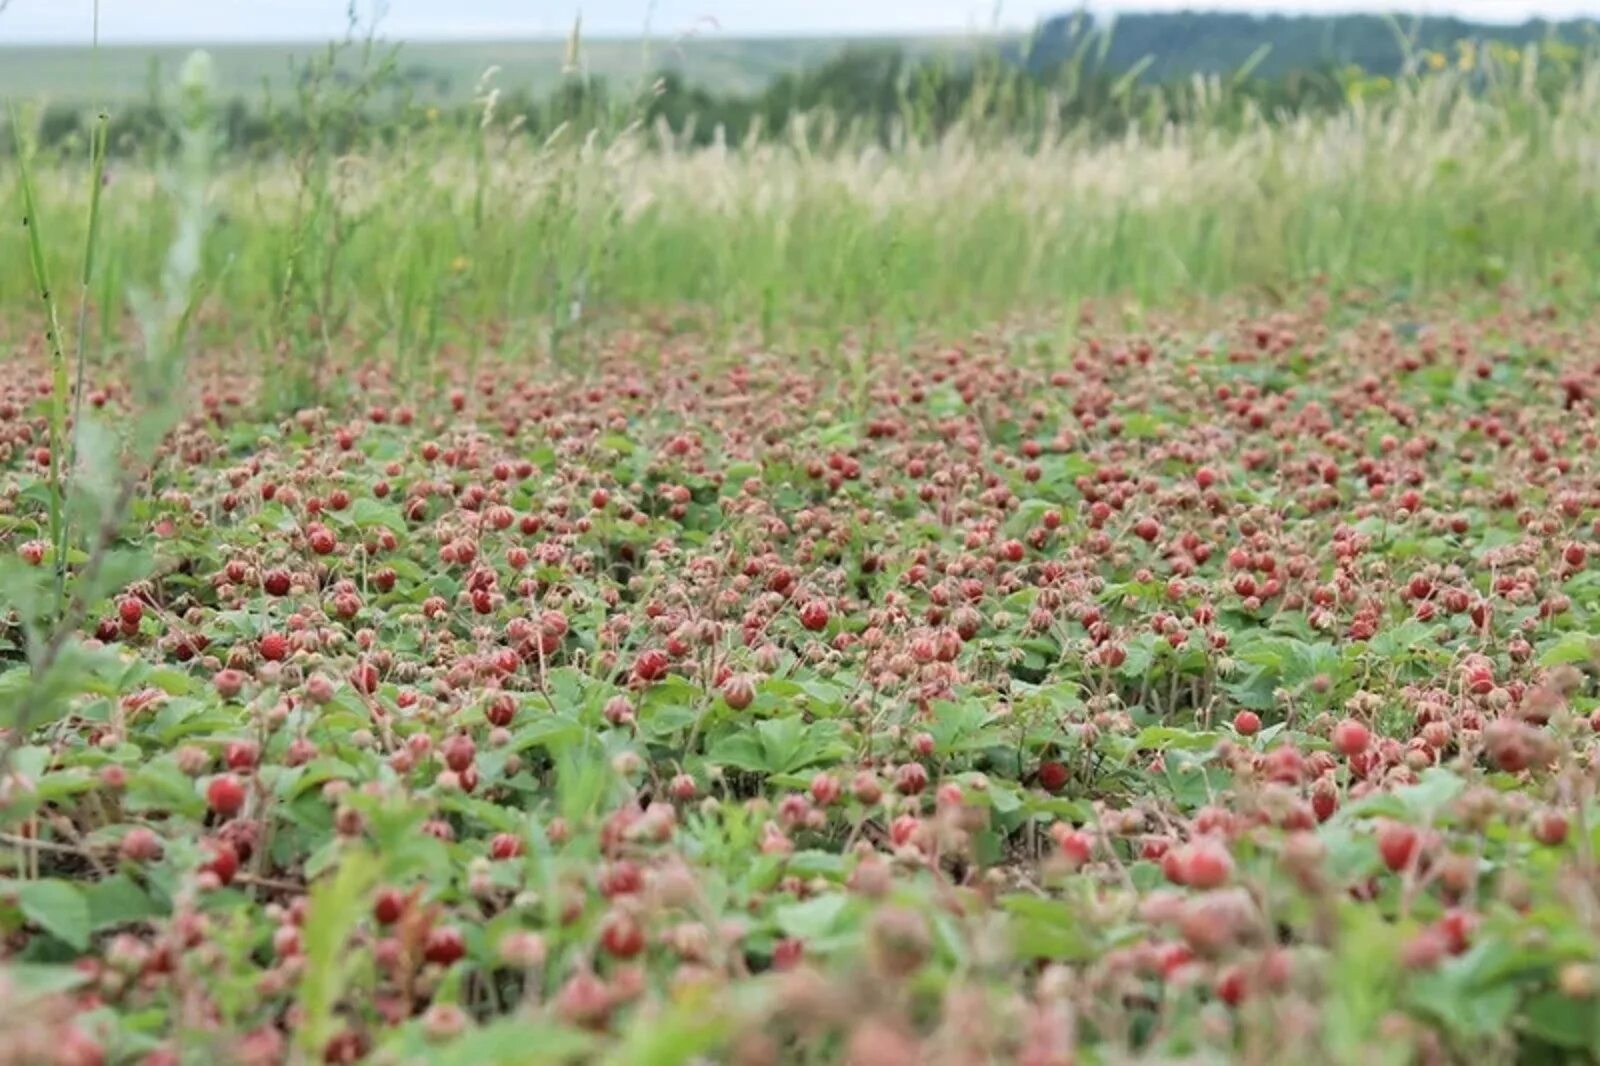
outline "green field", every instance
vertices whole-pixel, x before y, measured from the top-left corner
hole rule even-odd
[[[757,90],[779,74],[813,67],[853,46],[890,45],[917,55],[969,52],[976,39],[959,37],[779,38],[725,39],[702,37],[691,39],[584,39],[579,69],[622,86],[663,70],[678,70],[696,84],[717,92],[746,92]],[[194,46],[111,46],[96,51],[78,46],[0,46],[0,97],[75,102],[102,93],[112,101],[146,95],[154,67],[159,84],[163,70],[168,80]],[[563,80],[568,48],[565,39],[479,42],[421,42],[401,44],[397,63],[422,95],[451,101],[467,98],[483,73],[493,65],[501,69],[494,83],[505,90],[523,89],[542,94]],[[287,43],[210,46],[217,63],[220,94],[255,99],[266,84],[280,91],[292,83],[291,71],[321,46]]]
[[[260,151],[226,151],[212,61],[192,56],[158,117],[106,161],[107,127],[88,126],[37,152],[25,127],[0,179],[0,1050],[5,1066],[554,1066],[1222,1066],[1537,1066],[1600,1061],[1600,59],[1531,48],[1465,50],[1396,78],[1351,74],[1327,111],[1270,110],[1222,78],[1178,98],[1132,80],[1036,111],[979,67],[962,110],[935,123],[939,87],[897,97],[882,127],[811,110],[777,132],[710,143],[606,113],[537,130],[514,108],[361,110],[359,93],[317,81]]]

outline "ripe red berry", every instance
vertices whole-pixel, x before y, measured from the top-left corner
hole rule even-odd
[[[234,741],[227,744],[225,751],[225,763],[230,770],[238,772],[247,772],[256,765],[259,755],[258,746],[252,741]]]
[[[138,626],[142,620],[144,611],[143,604],[135,597],[125,597],[118,603],[118,611],[121,621],[128,626]]]
[[[1361,723],[1348,718],[1339,722],[1334,728],[1332,734],[1333,745],[1339,752],[1347,757],[1353,757],[1367,750],[1371,740],[1370,731]]]
[[[1377,837],[1380,856],[1389,870],[1398,872],[1406,868],[1411,862],[1418,850],[1419,836],[1416,829],[1403,823],[1391,821],[1385,823],[1380,827]]]
[[[319,527],[311,531],[308,539],[308,543],[313,552],[319,555],[329,555],[337,548],[337,542],[332,532],[325,528]]]
[[[208,785],[206,793],[207,802],[210,809],[225,818],[233,817],[243,806],[246,799],[246,789],[237,777],[230,773],[226,773],[213,778]]]
[[[277,633],[269,633],[262,637],[259,646],[259,652],[263,660],[273,662],[283,661],[289,653],[289,642],[283,634]]]
[[[442,744],[442,751],[446,764],[451,771],[461,773],[474,763],[476,748],[471,737],[463,733],[453,735]]]
[[[1569,819],[1559,811],[1546,810],[1539,813],[1534,819],[1533,832],[1536,840],[1543,845],[1553,847],[1563,844],[1568,836],[1569,826]]]
[[[500,861],[508,860],[519,856],[523,850],[523,845],[521,839],[512,833],[499,833],[492,838],[490,844],[490,854],[493,859]]]
[[[802,624],[808,631],[817,632],[826,628],[830,619],[830,612],[826,603],[820,600],[813,600],[808,602],[801,608],[800,619]]]
[[[120,845],[120,852],[123,858],[131,862],[148,862],[158,860],[164,851],[162,841],[153,830],[137,825],[125,834]]]
[[[489,702],[485,709],[485,718],[495,727],[504,728],[510,725],[516,715],[516,701],[511,694],[503,692],[495,695]]]
[[[1190,844],[1179,852],[1183,883],[1189,886],[1203,890],[1217,888],[1228,882],[1233,872],[1233,861],[1226,847],[1219,841],[1211,839],[1201,839]]]
[[[389,925],[399,920],[407,906],[407,899],[397,888],[381,888],[375,897],[373,909],[374,920],[381,925]]]
[[[463,936],[458,929],[448,926],[441,926],[429,931],[424,948],[424,958],[429,962],[448,967],[466,954],[466,948]]]
[[[635,918],[624,912],[613,910],[604,917],[601,929],[601,945],[608,954],[621,959],[630,959],[641,953],[645,946],[644,932]]]
[[[1039,766],[1038,777],[1040,787],[1051,793],[1056,793],[1065,787],[1070,777],[1070,773],[1067,767],[1059,761],[1043,761]]]
[[[263,580],[263,587],[268,594],[277,597],[286,596],[290,592],[292,581],[288,572],[281,570],[272,570],[265,574]]]
[[[747,709],[754,700],[755,694],[754,686],[747,676],[736,674],[723,683],[720,690],[723,699],[732,710],[739,711]]]
[[[202,869],[215,875],[223,886],[230,885],[236,875],[239,863],[238,853],[234,845],[224,840],[212,840],[207,842],[208,860]]]
[[[647,683],[657,681],[666,675],[672,662],[666,652],[658,649],[649,649],[639,654],[633,666],[633,674],[639,680]]]
[[[926,770],[920,763],[911,762],[903,764],[897,768],[895,775],[895,789],[903,795],[915,795],[921,793],[926,787],[928,783],[928,774]]]
[[[1233,725],[1236,732],[1243,736],[1250,737],[1258,733],[1263,725],[1259,715],[1252,711],[1245,710],[1240,712],[1234,717]]]

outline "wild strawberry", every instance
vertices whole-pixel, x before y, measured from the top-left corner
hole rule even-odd
[[[325,556],[335,551],[337,547],[337,541],[332,532],[325,528],[319,527],[312,530],[308,537],[308,544],[314,553]]]
[[[1355,720],[1347,718],[1340,721],[1334,728],[1332,735],[1333,746],[1346,757],[1352,757],[1366,751],[1372,737],[1366,726]]]
[[[213,678],[213,684],[217,692],[225,699],[231,699],[237,696],[242,690],[246,679],[244,673],[230,668],[219,671]]]
[[[1403,823],[1388,820],[1380,827],[1377,837],[1380,856],[1389,870],[1399,872],[1409,865],[1418,851],[1420,839],[1416,829]]]
[[[289,640],[281,633],[268,633],[260,639],[258,651],[262,659],[271,662],[283,661],[289,653]]]
[[[476,747],[471,737],[464,733],[457,733],[448,738],[441,747],[445,762],[449,769],[459,774],[471,767],[475,759]]]
[[[671,660],[665,652],[657,649],[650,649],[640,653],[633,664],[633,676],[641,682],[650,683],[660,680],[666,675],[671,665]]]
[[[826,628],[830,620],[830,612],[826,602],[819,600],[810,600],[801,608],[800,619],[802,624],[808,631],[817,632]]]
[[[143,604],[135,597],[125,597],[118,603],[118,613],[121,621],[125,626],[137,627],[142,621],[144,610]]]
[[[630,959],[641,953],[645,946],[644,932],[636,920],[626,912],[614,910],[606,915],[601,926],[601,946],[608,954],[620,959]]]
[[[450,926],[439,926],[428,932],[424,947],[424,957],[428,962],[447,967],[462,958],[467,951],[463,935],[458,929]]]
[[[1244,710],[1236,714],[1233,723],[1235,731],[1242,736],[1248,737],[1253,736],[1260,731],[1262,724],[1259,715],[1252,711]]]
[[[246,799],[246,790],[238,778],[230,773],[215,776],[207,786],[206,795],[209,808],[224,818],[233,817],[243,806]]]
[[[517,857],[522,854],[523,848],[522,840],[514,834],[508,833],[499,833],[492,838],[490,844],[490,856],[497,861],[504,861]]]
[[[137,863],[152,862],[161,858],[164,849],[161,840],[153,830],[140,826],[131,829],[124,835],[120,844],[120,853],[125,860]]]
[[[374,920],[381,925],[391,925],[398,921],[405,912],[407,905],[407,899],[397,888],[382,888],[374,899],[373,914]]]
[[[255,767],[259,756],[258,746],[252,741],[232,741],[226,745],[224,762],[230,770],[238,772],[247,772]]]
[[[1060,762],[1048,759],[1040,764],[1038,774],[1039,785],[1046,791],[1052,793],[1058,793],[1065,787],[1070,778],[1070,772],[1066,766]]]
[[[748,676],[736,674],[723,683],[720,690],[721,696],[731,710],[742,711],[748,708],[755,698],[755,689]]]
[[[215,839],[207,842],[205,847],[209,857],[202,869],[213,874],[221,885],[226,886],[232,883],[239,865],[239,855],[234,845],[224,840]]]

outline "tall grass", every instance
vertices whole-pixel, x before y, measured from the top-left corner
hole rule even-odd
[[[1142,301],[1290,284],[1324,274],[1336,285],[1385,286],[1409,292],[1563,278],[1568,291],[1588,294],[1599,279],[1600,65],[1579,68],[1559,92],[1535,91],[1533,54],[1498,77],[1448,70],[1405,80],[1332,116],[1288,118],[1257,113],[1136,128],[1113,141],[1065,128],[1014,141],[966,127],[932,140],[903,130],[888,149],[810,115],[784,140],[690,148],[668,131],[622,122],[595,131],[570,126],[537,143],[486,96],[483,121],[468,133],[444,124],[372,132],[368,147],[348,153],[320,143],[288,146],[278,158],[234,163],[216,186],[219,222],[206,247],[207,312],[268,355],[305,368],[352,347],[424,367],[444,345],[480,350],[490,322],[509,345],[580,354],[590,324],[639,311],[692,307],[719,324],[760,324],[778,338],[817,340],[863,325],[884,331],[968,324],[1021,308],[1057,308],[1085,297],[1116,295]],[[117,190],[98,217],[99,300],[114,304],[122,288],[146,286],[172,231],[171,207],[150,176],[135,165],[113,175]],[[43,166],[35,181],[55,252],[84,244],[76,160]],[[0,258],[0,306],[21,311],[30,283],[23,257]]]

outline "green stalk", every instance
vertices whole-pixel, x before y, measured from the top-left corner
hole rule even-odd
[[[50,539],[56,553],[54,561],[56,610],[58,616],[65,606],[65,582],[67,562],[65,548],[66,522],[62,456],[66,434],[67,398],[69,387],[68,367],[61,338],[59,309],[52,287],[45,253],[32,167],[31,146],[23,134],[19,117],[14,106],[11,111],[23,208],[23,225],[27,232],[30,265],[47,321],[46,339],[51,360],[52,392],[49,410],[50,441],[49,486],[49,515]]]

